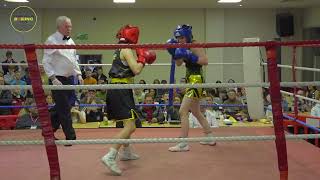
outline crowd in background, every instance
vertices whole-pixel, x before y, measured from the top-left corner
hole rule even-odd
[[[157,123],[174,122],[179,123],[179,106],[174,106],[180,104],[186,90],[185,88],[173,89],[173,105],[169,105],[169,89],[134,89],[134,97],[137,107],[140,122]],[[252,121],[248,113],[246,106],[246,93],[245,88],[214,88],[212,89],[204,89],[201,101],[202,106],[201,110],[208,120],[210,125],[214,127],[218,126],[217,120],[222,116],[232,117],[238,121]],[[70,103],[74,106],[71,110],[73,122],[78,123],[94,122],[107,120],[104,108],[107,92],[107,90],[78,90],[74,98],[70,98]],[[10,65],[2,65],[2,71],[0,71],[0,85],[30,85],[31,81],[28,72],[27,66],[21,66],[15,65],[18,61],[14,60],[12,51],[6,51],[6,59],[1,63],[10,63]],[[16,89],[17,90],[0,90],[0,106],[35,106],[32,91]],[[40,124],[37,120],[38,115],[35,108],[18,108],[0,107],[0,115],[18,115],[17,128],[28,128],[35,127],[39,128]],[[89,67],[83,66],[82,73],[85,85],[108,84],[108,77],[101,66],[93,67]],[[300,112],[310,112],[316,115],[320,115],[320,106],[305,100],[299,99],[298,106]],[[316,87],[310,86],[306,88],[297,90],[297,94],[303,96],[319,100],[320,92]],[[282,107],[284,112],[292,112],[294,104],[292,96],[282,95]],[[47,103],[48,102],[51,118],[55,118],[55,114],[54,103],[50,91],[45,91]],[[267,89],[263,89],[264,103],[265,107],[271,107],[270,96]],[[42,84],[48,85],[48,78],[42,67],[43,66],[39,66]],[[191,113],[189,118],[191,127],[199,127],[199,125]],[[168,84],[167,80],[163,79],[156,79],[152,82],[148,83],[159,84]],[[177,83],[187,83],[185,78],[180,78]],[[144,84],[148,84],[142,79],[135,83]],[[227,83],[234,83],[234,79],[229,79]],[[267,117],[272,118],[272,115],[267,111]],[[232,105],[231,107],[219,106],[220,105]],[[85,104],[91,106],[80,106],[80,104]],[[290,89],[283,89],[287,91],[293,91]],[[221,83],[220,80],[215,83]],[[18,62],[24,63],[23,60]]]

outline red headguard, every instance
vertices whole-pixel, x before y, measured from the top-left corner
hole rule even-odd
[[[139,28],[136,26],[128,25],[126,25],[122,27],[118,32],[116,37],[120,40],[119,41],[135,44],[138,42],[139,34]]]

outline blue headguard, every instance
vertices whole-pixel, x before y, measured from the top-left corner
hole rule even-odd
[[[178,25],[174,32],[174,34],[175,38],[176,38],[180,36],[182,36],[186,37],[187,41],[187,43],[191,43],[191,42],[193,38],[192,31],[192,27],[193,26],[184,24],[182,25]]]

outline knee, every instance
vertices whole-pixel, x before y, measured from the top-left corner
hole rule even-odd
[[[195,111],[197,112],[192,112],[192,113],[198,120],[200,118],[202,114],[200,113],[202,112],[199,112]]]

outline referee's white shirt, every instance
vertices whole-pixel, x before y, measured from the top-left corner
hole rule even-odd
[[[81,71],[78,64],[76,57],[76,50],[74,49],[45,49],[44,52],[43,59],[43,63],[44,69],[49,78],[50,77],[54,75],[57,76],[61,76],[68,77],[74,75],[74,76],[81,75]],[[58,31],[53,34],[49,36],[45,44],[66,45],[75,45],[74,41],[70,38],[69,40],[63,40],[64,36]]]

